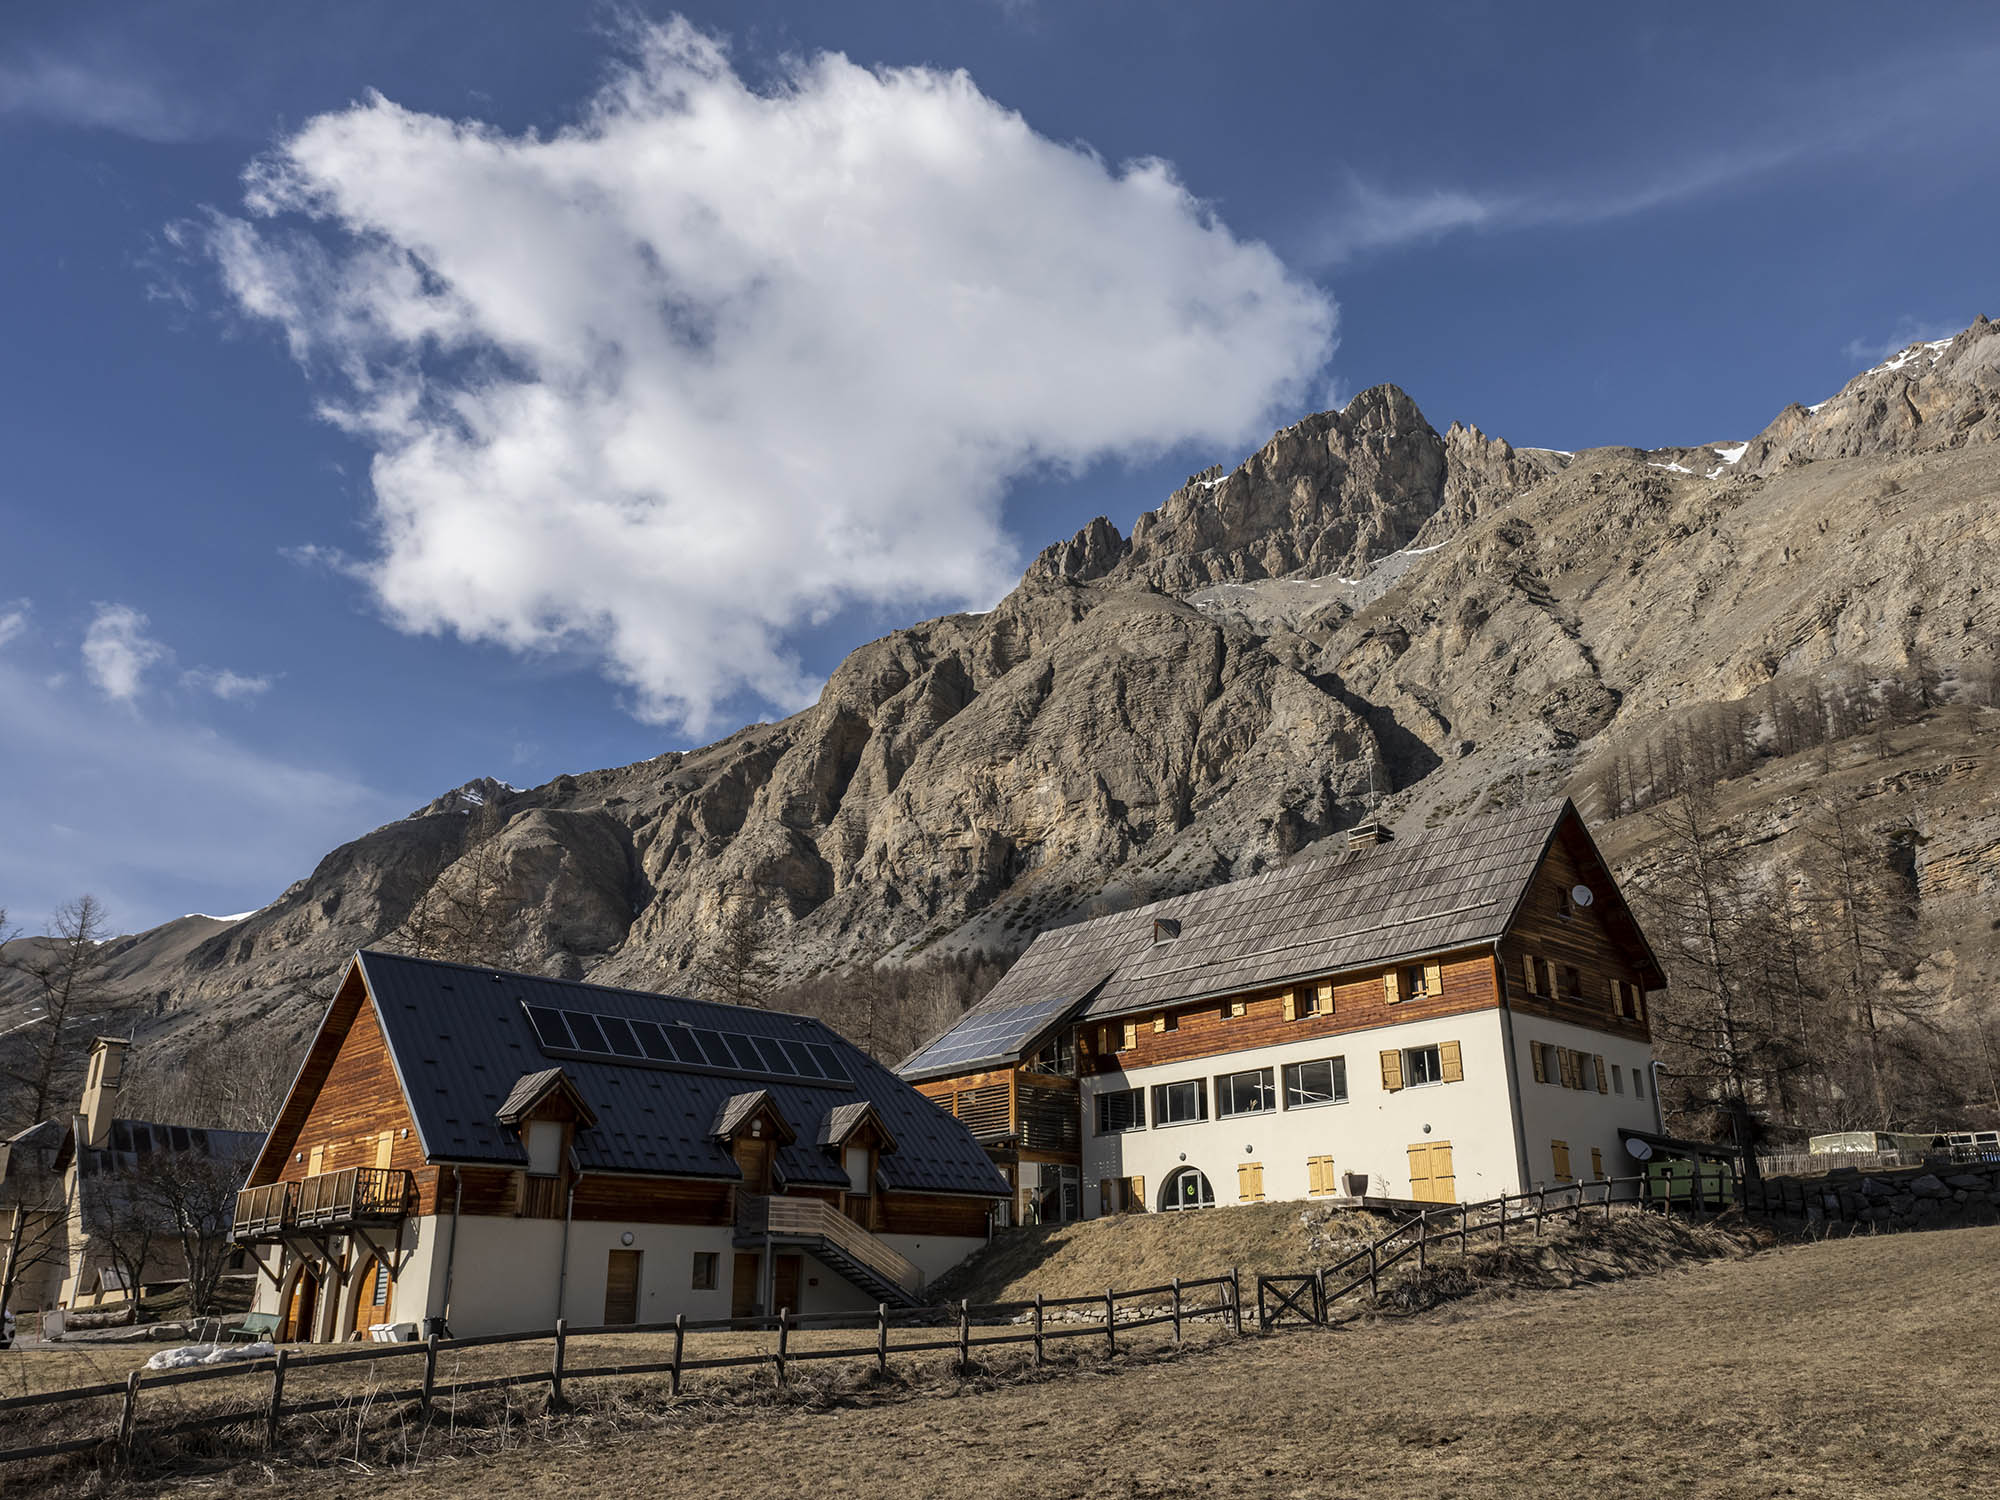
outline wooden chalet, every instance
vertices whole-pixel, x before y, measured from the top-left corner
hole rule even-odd
[[[926,1282],[981,1244],[1006,1186],[970,1133],[824,1024],[805,1017],[362,951],[353,959],[238,1201],[235,1231],[262,1273],[257,1310],[277,1315],[281,1338],[408,1337],[430,1326],[463,1335],[550,1326],[558,1317],[593,1325],[862,1307],[920,1300]]]
[[[1020,1213],[1045,1217],[1175,1209],[1282,1198],[1382,1197],[1450,1202],[1634,1170],[1625,1142],[1659,1132],[1647,1008],[1666,977],[1574,806],[1557,801],[1462,820],[1405,841],[1358,829],[1346,848],[1254,877],[1041,934],[992,992],[898,1069],[918,1090],[968,1125],[1010,1177]]]

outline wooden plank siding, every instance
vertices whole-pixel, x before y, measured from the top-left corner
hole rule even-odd
[[[878,1221],[870,1226],[875,1233],[954,1237],[982,1237],[986,1235],[991,1199],[944,1194],[881,1194]]]
[[[1612,982],[1642,985],[1641,956],[1614,931],[1609,916],[1615,899],[1600,875],[1590,878],[1578,849],[1560,837],[1552,846],[1500,948],[1510,1006],[1522,1016],[1545,1017],[1648,1043],[1651,1034],[1646,1021],[1618,1015]],[[1559,990],[1562,969],[1574,967],[1581,977],[1581,998],[1528,992],[1525,960],[1534,955],[1556,966]],[[1578,883],[1592,885],[1597,898],[1589,907],[1563,908],[1563,896]]]
[[[1118,1047],[1126,1018],[1082,1023],[1082,1041],[1088,1044],[1094,1071],[1104,1072],[1172,1063],[1492,1009],[1498,1004],[1492,953],[1485,950],[1429,957],[1425,961],[1441,968],[1440,993],[1388,1002],[1382,967],[1293,986],[1271,987],[1172,1009],[1172,1029],[1154,1030],[1150,1012],[1140,1016],[1131,1047],[1101,1054],[1100,1039]],[[1333,990],[1332,1014],[1311,1014],[1285,1020],[1287,992],[1329,983]]]

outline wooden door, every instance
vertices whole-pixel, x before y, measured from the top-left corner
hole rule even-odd
[[[1457,1201],[1451,1142],[1419,1142],[1407,1147],[1412,1200],[1422,1202],[1452,1203]]]
[[[734,1142],[734,1156],[742,1175],[744,1189],[755,1194],[768,1194],[771,1190],[772,1143],[766,1139],[742,1136]]]
[[[373,1166],[377,1169],[388,1169],[391,1165],[393,1153],[394,1137],[393,1131],[382,1131],[377,1136]]]
[[[802,1278],[803,1257],[795,1255],[777,1255],[774,1265],[773,1311],[789,1309],[796,1314],[800,1309],[799,1296]]]
[[[357,1293],[352,1331],[365,1337],[370,1326],[392,1321],[393,1282],[389,1277],[387,1265],[378,1258],[372,1257],[363,1265]]]
[[[734,1257],[731,1315],[734,1319],[755,1316],[759,1300],[761,1264],[759,1255],[753,1252],[737,1252]]]
[[[287,1324],[281,1336],[287,1341],[309,1342],[314,1339],[319,1284],[317,1277],[308,1272],[301,1275],[296,1285]]]
[[[638,1322],[638,1300],[642,1251],[613,1248],[609,1251],[603,1323],[607,1325],[632,1324]]]

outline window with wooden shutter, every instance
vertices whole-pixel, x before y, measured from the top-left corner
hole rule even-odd
[[[1155,1033],[1164,1033],[1167,1029],[1167,1014],[1163,1012],[1155,1015],[1152,1021],[1152,1028]]]
[[[1404,998],[1401,977],[1398,971],[1392,970],[1383,975],[1385,1003],[1394,1004],[1398,1003]]]
[[[1625,981],[1614,978],[1609,981],[1614,1013],[1621,1017],[1628,1016]]]
[[[1098,1038],[1097,1047],[1100,1055],[1109,1055],[1114,1049],[1111,1043],[1111,1034],[1109,1026],[1099,1026],[1098,1031]]]
[[[1264,1199],[1262,1168],[1260,1163],[1242,1163],[1238,1165],[1239,1185],[1239,1200],[1245,1202],[1258,1202]]]
[[[1443,994],[1443,982],[1442,965],[1438,963],[1428,963],[1423,966],[1427,997],[1436,998]]]
[[[1567,1048],[1559,1048],[1557,1053],[1562,1087],[1573,1089],[1579,1087],[1578,1076],[1576,1065],[1576,1054]]]
[[[1439,1043],[1440,1077],[1443,1082],[1448,1083],[1464,1080],[1460,1042],[1454,1040]]]
[[[1400,1049],[1389,1049],[1380,1051],[1381,1078],[1384,1089],[1391,1092],[1399,1090],[1403,1087],[1402,1055]]]
[[[1296,1020],[1298,1013],[1296,994],[1295,990],[1287,990],[1282,996],[1283,1019],[1288,1022]]]
[[[1643,987],[1635,984],[1631,987],[1633,999],[1633,1018],[1643,1022],[1646,1018],[1645,1000]]]
[[[1335,1007],[1334,1002],[1335,992],[1334,985],[1330,982],[1324,982],[1314,987],[1314,1011],[1316,1015],[1327,1016],[1334,1014]]]
[[[1546,1062],[1543,1044],[1531,1041],[1529,1046],[1534,1079],[1538,1084],[1548,1082]]]
[[[1537,994],[1539,987],[1536,960],[1532,954],[1523,955],[1523,964],[1526,993],[1530,995]]]
[[[1591,1151],[1592,1171],[1594,1179],[1603,1180],[1604,1176],[1603,1156],[1601,1148],[1592,1147]]]
[[[1608,1082],[1606,1064],[1602,1055],[1593,1055],[1595,1078],[1597,1091],[1601,1094],[1608,1093]]]
[[[1145,1179],[1142,1175],[1125,1178],[1126,1199],[1124,1206],[1127,1211],[1138,1212],[1146,1212]]]
[[[1137,1022],[1129,1021],[1122,1024],[1122,1050],[1130,1050],[1136,1048],[1138,1040]]]
[[[1232,1017],[1243,1017],[1247,1012],[1247,1003],[1243,1001],[1232,1001],[1227,1004],[1227,1014]]]
[[[1552,1142],[1552,1152],[1554,1175],[1557,1181],[1567,1182],[1572,1180],[1569,1151],[1566,1141],[1556,1140]]]
[[[1334,1194],[1336,1190],[1333,1160],[1331,1156],[1321,1155],[1308,1157],[1309,1193],[1315,1195]]]

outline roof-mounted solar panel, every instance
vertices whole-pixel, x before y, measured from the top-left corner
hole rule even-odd
[[[523,1005],[544,1052],[641,1066],[680,1067],[817,1084],[848,1084],[853,1081],[835,1049],[819,1043],[689,1026],[680,1022],[664,1025],[639,1019],[572,1010]]]

